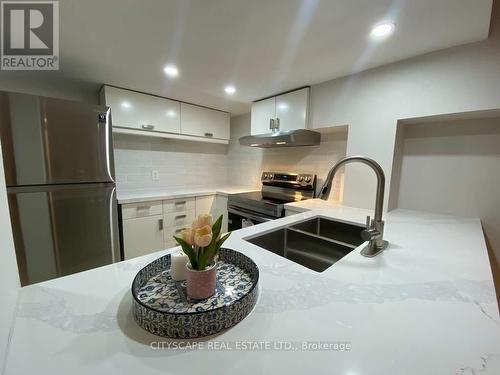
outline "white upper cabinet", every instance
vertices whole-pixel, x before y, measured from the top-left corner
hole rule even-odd
[[[221,139],[224,140],[229,140],[230,134],[230,118],[229,113],[197,106],[185,103],[181,103],[181,133],[185,135],[190,135],[200,137]]]
[[[114,132],[118,133],[195,141],[228,144],[230,136],[230,117],[229,113],[155,96],[110,86],[103,86],[100,95],[100,103],[110,107]]]
[[[253,103],[251,113],[251,135],[263,134],[272,132],[270,122],[274,121],[276,126],[279,122],[279,130],[289,130],[304,129],[308,127],[309,91],[309,87],[297,90]]]
[[[276,118],[279,123],[279,129],[284,131],[289,130],[303,129],[307,128],[309,93],[309,88],[304,88],[299,90],[280,95],[276,97]]]
[[[274,97],[252,103],[251,116],[251,134],[254,135],[271,133],[270,124],[271,119],[275,119],[276,115],[276,110],[275,97]]]
[[[172,100],[167,99],[109,86],[104,86],[103,91],[104,95],[104,103],[111,108],[113,126],[144,130],[174,133],[179,134],[181,129],[180,118],[180,103]]]

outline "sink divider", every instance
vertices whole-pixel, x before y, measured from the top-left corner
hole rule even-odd
[[[351,249],[356,247],[339,241],[306,231],[294,228],[285,228],[284,235],[284,243],[283,256],[288,259],[292,259],[296,261],[302,258],[303,260],[308,259],[307,264],[315,264],[323,270],[327,268],[347,254],[338,248],[340,246],[344,248]],[[320,241],[324,244],[331,244],[331,251],[327,254],[314,251],[314,250],[302,247],[294,247],[294,241],[289,236],[293,234],[300,237],[315,239]],[[299,261],[300,264],[308,266],[307,265]]]
[[[354,249],[358,247],[358,245],[354,245],[344,242],[327,237],[322,236],[318,234],[309,232],[310,231],[305,231],[300,229],[289,227],[287,227],[285,233],[285,246],[287,243],[287,231],[292,231],[298,233],[299,233],[327,241],[336,244],[340,245]],[[317,231],[319,232],[319,221],[317,225],[318,227]]]
[[[261,233],[245,239],[247,241],[270,252],[317,272],[323,272],[355,249],[363,243],[360,233],[363,227],[357,225],[325,219],[321,217],[315,217],[286,226],[279,227],[272,231]]]

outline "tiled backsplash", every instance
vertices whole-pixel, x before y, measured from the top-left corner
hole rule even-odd
[[[120,134],[114,134],[115,161],[117,186],[118,190],[135,189],[190,187],[199,187],[225,184],[227,179],[227,145],[198,142],[181,141],[149,137],[142,137]],[[158,180],[153,180],[153,171],[158,171]]]
[[[239,145],[239,138],[246,135],[250,134],[250,114],[246,114],[231,118],[231,138],[228,149],[228,180],[236,185],[246,185],[260,187],[260,180],[262,169],[263,154],[262,149]]]
[[[316,147],[300,147],[264,149],[240,146],[238,141],[239,137],[250,134],[250,113],[231,118],[231,140],[229,146],[216,144],[134,136],[119,134],[114,135],[116,173],[118,190],[135,189],[190,187],[199,187],[229,184],[256,187],[260,187],[260,175],[263,170],[315,173],[319,176],[318,187],[320,186],[332,165],[346,154],[347,132],[341,131],[322,135],[322,143]],[[335,181],[330,199],[338,200],[341,195],[341,174]],[[158,180],[153,180],[153,171],[158,171]]]

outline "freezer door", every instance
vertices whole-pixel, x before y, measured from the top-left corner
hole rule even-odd
[[[114,184],[83,184],[81,185],[63,185],[40,187],[8,188],[8,195],[16,252],[22,285],[27,285],[109,264],[120,260],[117,213],[117,207]]]
[[[76,183],[113,182],[114,178],[112,147],[112,139],[109,108],[70,101],[14,93],[0,92],[0,131],[7,186],[17,186]]]

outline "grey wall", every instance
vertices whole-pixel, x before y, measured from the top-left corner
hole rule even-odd
[[[396,128],[399,119],[428,116],[446,113],[453,113],[500,108],[500,37],[498,29],[500,18],[500,7],[496,4],[492,18],[493,25],[490,38],[485,41],[440,51],[368,71],[363,73],[319,84],[312,87],[311,100],[311,123],[313,128],[349,124],[349,136],[347,146],[347,155],[364,154],[380,162],[386,174],[388,195],[392,171]],[[365,166],[349,165],[346,170],[344,203],[348,205],[359,207],[373,207],[373,199],[375,188],[375,179]]]
[[[397,206],[404,209],[421,210],[470,217],[479,217],[493,253],[492,257],[498,262],[500,256],[500,117],[492,118],[444,121],[403,125],[404,129],[402,142],[401,165],[399,183],[394,186],[394,193],[398,193]]]
[[[98,93],[100,85],[96,84],[57,76],[57,72],[43,71],[32,72],[28,71],[0,71],[0,90],[17,92],[59,98],[86,102],[96,104],[98,103]]]
[[[398,120],[467,112],[495,110],[500,108],[500,2],[494,2],[490,35],[487,40],[432,53],[378,68],[355,75],[312,86],[311,99],[311,127],[316,128],[349,124],[349,135],[347,143],[347,155],[363,154],[378,161],[384,169],[386,176],[386,207],[397,205],[397,185],[391,180],[393,172],[399,181],[399,166],[394,157],[400,155],[397,138],[402,136],[396,132]],[[366,166],[350,165],[345,168],[344,204],[357,207],[373,208],[373,198],[375,191],[375,177]],[[490,240],[490,256],[498,290],[500,293],[500,246],[496,240]],[[415,209],[426,209],[426,202],[411,206]],[[486,220],[485,229],[497,219]],[[490,196],[490,203],[493,207],[498,201]],[[476,215],[489,215],[483,210]],[[489,232],[495,231],[496,225]]]
[[[493,218],[498,215],[495,221],[500,222],[500,165],[500,118],[432,122],[434,123],[409,124],[405,126],[401,173],[399,187],[398,208],[417,209],[472,217]],[[500,226],[496,229],[500,236]]]

